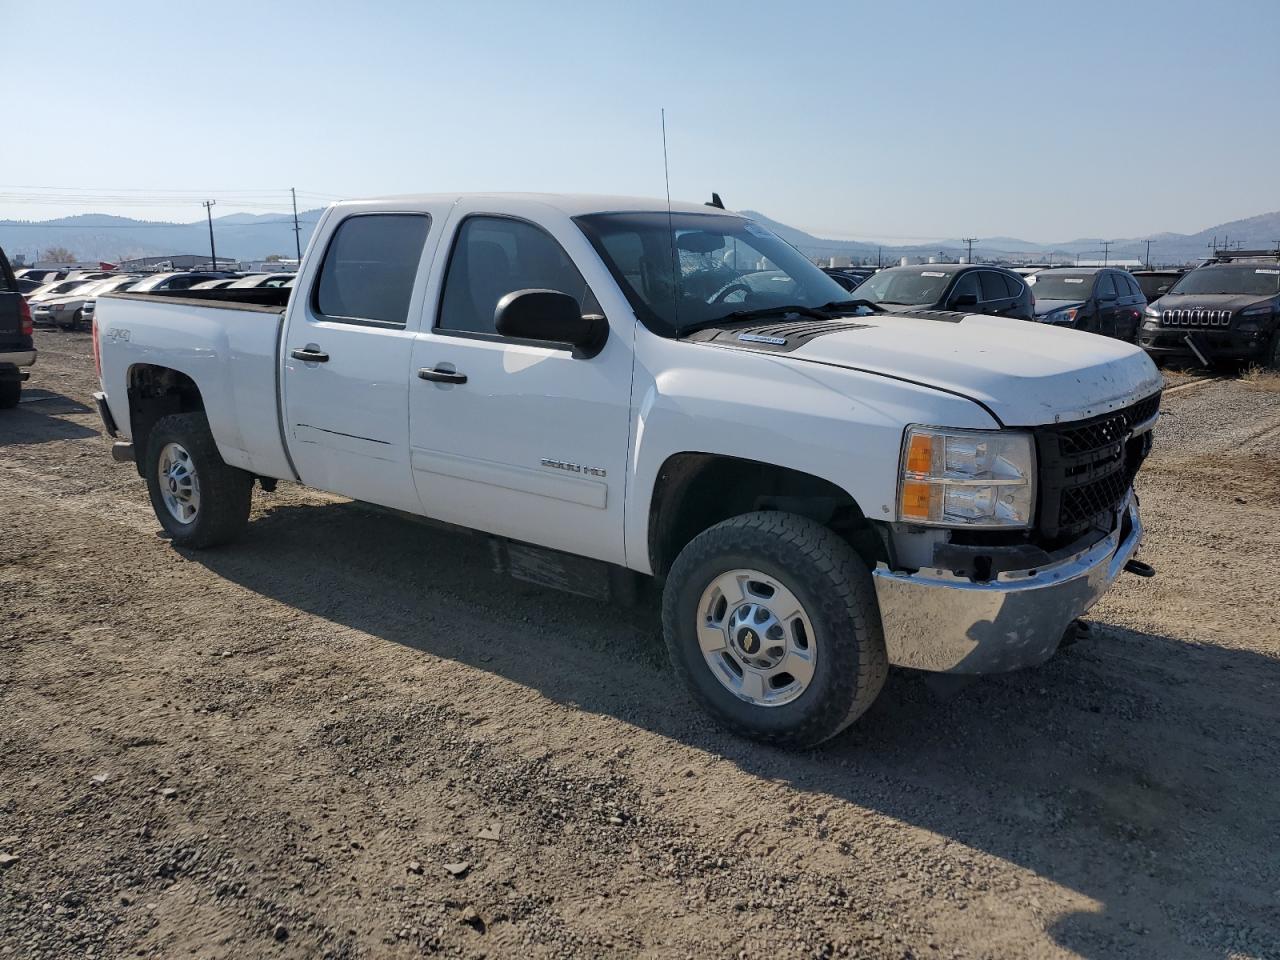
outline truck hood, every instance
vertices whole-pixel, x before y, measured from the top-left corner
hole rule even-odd
[[[861,370],[931,386],[967,397],[985,406],[1006,426],[1029,426],[1088,418],[1126,406],[1160,389],[1163,381],[1153,362],[1137,346],[1094,334],[1015,319],[979,315],[937,314],[937,318],[884,314],[856,318],[835,332],[813,336],[785,354],[799,359]]]

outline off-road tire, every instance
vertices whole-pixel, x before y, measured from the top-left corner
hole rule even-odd
[[[701,533],[684,548],[669,571],[663,594],[663,627],[671,663],[697,700],[731,731],[766,743],[795,748],[813,747],[841,732],[871,706],[886,680],[888,665],[878,606],[869,568],[851,547],[834,532],[809,519],[787,512],[758,512],[731,518]],[[705,589],[718,575],[739,568],[756,569],[778,579],[801,600],[816,633],[818,656],[813,678],[799,698],[780,706],[757,706],[738,698],[716,679],[703,656],[697,639],[698,605]]]
[[[0,409],[10,409],[16,407],[20,400],[22,386],[22,382],[18,380],[4,380],[0,382]]]
[[[250,473],[228,465],[220,458],[204,412],[167,415],[154,424],[148,439],[144,472],[154,512],[175,545],[195,549],[201,549],[231,542],[242,533],[249,516],[253,479]],[[194,464],[200,492],[200,504],[194,521],[183,524],[168,511],[161,494],[158,467],[162,449],[171,442],[179,443],[187,450]]]

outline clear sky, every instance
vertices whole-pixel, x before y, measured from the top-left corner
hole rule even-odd
[[[666,107],[673,198],[703,200],[716,189],[730,208],[755,210],[820,235],[894,240],[1006,235],[1041,241],[1186,232],[1280,207],[1280,0],[1232,2],[824,2],[449,2],[89,3],[0,0],[1,73],[9,108],[0,157],[0,216],[36,219],[89,211],[168,219],[200,220],[199,197],[218,199],[217,213],[283,209],[289,185],[305,191],[303,207],[331,197],[460,190],[535,190],[663,195],[659,108]]]

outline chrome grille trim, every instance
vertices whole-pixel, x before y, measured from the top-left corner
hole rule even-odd
[[[1214,327],[1225,328],[1230,326],[1232,317],[1231,310],[1217,310],[1202,308],[1165,309],[1161,316],[1161,325],[1167,327],[1173,326],[1194,327]]]

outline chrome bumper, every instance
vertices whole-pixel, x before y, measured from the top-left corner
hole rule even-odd
[[[962,674],[1005,672],[1042,663],[1054,653],[1069,623],[1089,610],[1110,587],[1138,548],[1143,532],[1135,499],[1131,497],[1112,533],[1085,550],[1049,566],[1032,570],[1007,572],[986,583],[976,583],[943,570],[923,569],[913,574],[893,572],[883,565],[873,572],[890,664],[917,669]]]
[[[30,366],[35,363],[36,355],[36,349],[27,350],[0,352],[0,364],[11,364],[17,366]]]

